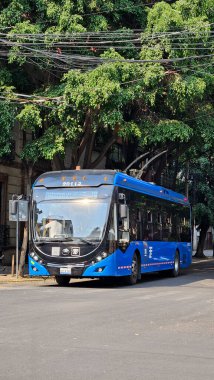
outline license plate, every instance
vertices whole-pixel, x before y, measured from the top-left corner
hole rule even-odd
[[[60,274],[64,274],[62,275],[69,274],[67,275],[71,274],[71,268],[69,267],[61,267],[60,270]]]

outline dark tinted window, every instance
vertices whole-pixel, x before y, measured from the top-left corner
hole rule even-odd
[[[130,225],[130,234],[131,240],[140,240],[163,241],[172,241],[191,242],[190,208],[187,206],[170,202],[138,193],[123,189],[119,189],[119,192],[126,193],[127,204],[129,205]]]

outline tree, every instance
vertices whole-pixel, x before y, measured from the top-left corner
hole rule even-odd
[[[214,18],[212,0],[181,0],[169,2],[159,1],[146,5],[139,1],[63,0],[39,0],[33,1],[14,0],[2,2],[0,6],[0,20],[4,34],[1,40],[7,60],[1,65],[0,78],[4,79],[0,92],[5,102],[1,117],[5,122],[0,144],[0,155],[9,150],[11,125],[10,108],[16,113],[18,122],[23,131],[30,131],[32,138],[25,146],[21,156],[26,167],[30,168],[41,158],[49,159],[55,169],[70,168],[74,168],[80,161],[85,168],[95,168],[102,160],[110,148],[119,138],[124,142],[135,140],[135,145],[143,151],[149,151],[155,156],[159,152],[167,150],[167,155],[158,156],[152,168],[154,181],[157,181],[166,168],[171,167],[174,187],[178,173],[190,162],[191,169],[191,153],[195,147],[194,160],[200,160],[202,144],[205,152],[207,143],[212,139],[214,126],[213,121],[213,87],[214,82],[212,25]],[[25,100],[25,106],[16,106],[8,101],[20,102],[20,92]],[[151,179],[151,167],[147,167],[141,178]]]
[[[209,227],[214,225],[214,168],[213,145],[211,149],[201,149],[201,157],[198,158],[192,161],[191,166],[191,194],[193,206],[193,216],[195,217],[195,221],[199,231],[200,231],[199,240],[195,257],[200,258],[206,257],[203,252],[206,235]]]

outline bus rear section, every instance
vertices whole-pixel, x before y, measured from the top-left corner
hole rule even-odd
[[[191,252],[189,206],[184,202],[170,200],[160,192],[162,188],[144,182],[114,171],[82,170],[45,173],[33,185],[30,218],[30,234],[29,275],[34,276],[55,276],[59,285],[67,285],[71,278],[79,278],[124,277],[128,283],[133,284],[140,278],[142,273],[163,270],[170,270],[172,274],[177,275],[180,269],[190,266],[191,260]]]

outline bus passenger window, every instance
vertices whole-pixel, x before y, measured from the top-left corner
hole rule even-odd
[[[167,213],[165,211],[162,216],[162,235],[163,241],[168,241],[169,237],[171,233],[171,224],[169,223],[170,219]]]

